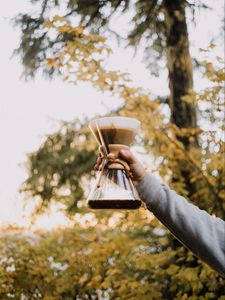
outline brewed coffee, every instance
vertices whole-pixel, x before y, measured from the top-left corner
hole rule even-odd
[[[121,170],[107,169],[107,168],[102,171],[101,176],[100,176],[96,187],[90,195],[88,200],[88,204],[90,208],[99,209],[135,209],[141,207],[141,202],[135,189],[132,184],[131,179],[127,177],[125,170]]]
[[[139,200],[122,199],[112,200],[109,199],[105,200],[89,200],[88,203],[89,207],[95,209],[136,209],[140,207],[141,205],[141,201]]]
[[[94,128],[94,133],[100,145],[102,143],[101,139],[103,139],[104,144],[107,147],[108,144],[118,144],[129,145],[133,142],[135,135],[135,130],[131,128],[124,128],[106,127],[101,127],[100,132],[100,134],[98,128]]]

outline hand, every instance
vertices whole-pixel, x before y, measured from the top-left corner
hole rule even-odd
[[[137,186],[138,186],[140,182],[141,182],[145,175],[146,171],[142,164],[141,164],[130,150],[120,150],[119,154],[119,158],[127,162],[130,168],[130,170],[132,174],[132,180],[134,185]],[[100,155],[97,160],[96,164],[94,167],[95,170],[101,170],[103,166],[104,160]],[[107,158],[111,159],[115,158],[113,154],[111,153],[109,154],[108,154]]]

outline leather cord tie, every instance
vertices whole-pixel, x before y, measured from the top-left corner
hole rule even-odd
[[[103,169],[110,169],[125,170],[126,173],[128,177],[132,178],[132,174],[130,170],[130,168],[127,162],[119,158],[118,158],[120,149],[121,150],[125,150],[129,149],[129,147],[125,145],[113,144],[109,144],[108,146],[110,153],[112,153],[113,154],[115,158],[109,158],[106,153],[108,153],[103,149],[101,149],[100,154],[101,152],[101,156],[105,161],[103,164]]]

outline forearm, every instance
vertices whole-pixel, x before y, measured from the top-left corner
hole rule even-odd
[[[176,237],[194,253],[204,261],[220,273],[225,274],[225,222],[218,218],[212,217],[206,212],[189,203],[182,197],[178,195],[167,186],[165,184],[161,184],[156,178],[147,173],[145,177],[138,187],[138,191],[141,198],[146,204],[147,207]]]

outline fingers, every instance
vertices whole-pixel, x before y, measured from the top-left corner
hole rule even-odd
[[[120,157],[126,161],[130,164],[133,164],[137,162],[137,160],[130,150],[121,150],[119,153],[119,157]],[[103,157],[101,153],[101,151],[94,167],[95,172],[96,171],[100,171],[102,169],[103,161]],[[107,156],[107,159],[111,160],[115,159],[115,155],[113,153],[109,153]]]
[[[101,156],[100,158],[99,156],[96,163],[99,164],[101,164],[102,160]]]
[[[101,169],[100,167],[101,167],[102,162],[102,158],[100,157],[99,156],[94,167],[94,170],[97,171]]]
[[[119,155],[119,156],[125,160],[129,163],[132,164],[137,162],[137,160],[133,154],[130,150],[120,150]]]
[[[109,153],[107,156],[107,160],[108,159],[110,160],[115,159],[115,155],[113,153]]]
[[[103,146],[99,146],[98,150],[99,152],[99,156],[102,157],[103,155]]]
[[[105,156],[106,156],[105,152],[106,153],[105,147],[103,146],[99,146],[99,155],[97,159],[95,166],[94,164],[94,169],[95,171],[99,171],[101,170],[103,166],[103,161]]]
[[[107,155],[107,151],[105,147],[106,146],[99,146],[99,150],[98,148],[99,152],[99,154],[102,158],[103,157]]]

